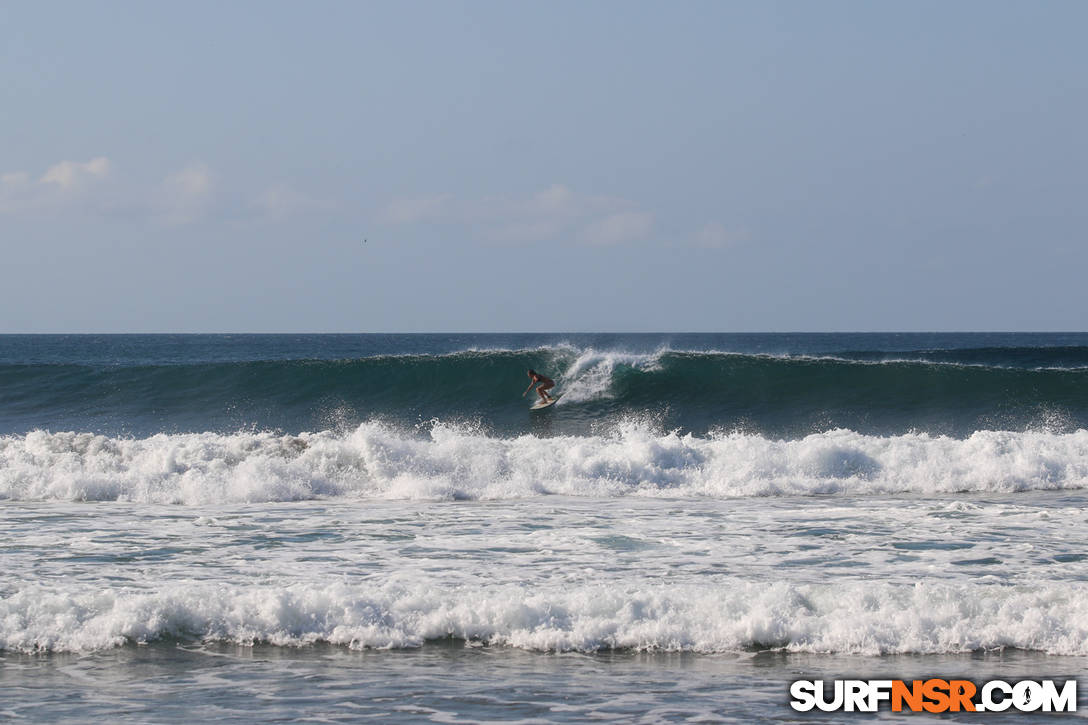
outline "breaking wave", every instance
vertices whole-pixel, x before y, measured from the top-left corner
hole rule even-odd
[[[903,353],[845,352],[824,357],[660,350],[648,353],[604,351],[559,345],[524,350],[473,350],[444,354],[387,355],[345,360],[286,360],[114,365],[46,364],[0,364],[0,432],[21,433],[43,427],[136,435],[164,432],[228,431],[248,427],[299,432],[380,419],[406,426],[433,419],[483,421],[499,435],[539,434],[544,424],[555,434],[586,434],[599,424],[652,413],[668,426],[704,434],[716,428],[741,428],[766,435],[796,437],[837,427],[885,435],[917,430],[964,437],[977,430],[1088,429],[1088,348],[987,348]],[[529,367],[553,376],[564,397],[551,413],[531,417],[521,397]]]
[[[1012,492],[1039,489],[1074,489],[1088,486],[1088,430],[1069,433],[978,431],[964,439],[920,433],[878,437],[840,429],[787,440],[740,432],[719,432],[704,436],[662,431],[650,421],[629,421],[596,436],[493,436],[477,427],[436,423],[420,430],[406,430],[378,422],[366,422],[347,432],[328,431],[290,435],[267,432],[160,434],[144,438],[110,437],[88,433],[34,431],[26,435],[0,437],[0,500],[114,500],[183,504],[278,501],[347,496],[393,499],[459,500],[502,499],[552,495],[585,496],[714,497],[967,492]]]
[[[594,651],[607,650],[719,652],[773,649],[795,652],[874,654],[909,653],[954,653],[1013,648],[1068,655],[1088,655],[1088,589],[1078,584],[1055,584],[1030,588],[1000,585],[931,583],[908,585],[862,582],[808,585],[740,580],[707,585],[603,584],[541,589],[516,585],[470,586],[442,589],[420,583],[389,583],[377,585],[313,584],[227,586],[188,581],[165,584],[153,591],[105,587],[60,589],[34,585],[0,598],[0,650],[23,652],[90,651],[166,639],[300,646],[323,642],[359,649],[418,647],[435,640],[457,640],[542,651]]]

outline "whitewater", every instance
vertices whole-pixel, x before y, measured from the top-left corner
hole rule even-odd
[[[84,336],[0,336],[0,632],[0,718],[77,722],[101,718],[142,723],[183,717],[248,722],[315,714],[334,721],[779,721],[793,718],[784,693],[792,679],[848,676],[1005,678],[1076,676],[1088,658],[1088,335],[948,335]],[[554,375],[564,396],[552,409],[532,414],[522,398],[528,366]]]
[[[652,423],[632,422],[599,436],[495,437],[473,429],[436,423],[425,432],[399,430],[380,423],[366,423],[347,433],[326,432],[286,435],[268,432],[240,433],[160,434],[147,438],[114,438],[88,433],[34,431],[25,435],[0,437],[0,499],[198,504],[287,501],[346,496],[363,499],[486,500],[555,495],[607,497],[638,496],[709,498],[829,494],[951,493],[1079,489],[1088,486],[1088,430],[1070,433],[979,431],[964,440],[921,433],[884,437],[837,429],[791,441],[735,432],[704,437],[656,430]]]
[[[607,508],[597,499],[554,496],[543,505],[520,500],[452,503],[424,509],[409,501],[312,501],[288,504],[175,507],[130,504],[105,510],[72,504],[25,503],[8,507],[8,532],[20,544],[6,547],[5,595],[0,602],[0,646],[17,652],[83,652],[168,639],[300,647],[320,641],[356,649],[412,647],[452,639],[540,651],[644,651],[741,652],[751,649],[868,654],[968,652],[1012,647],[1056,654],[1088,655],[1088,563],[1082,549],[1088,498],[1080,493],[1055,502],[1040,495],[1005,496],[711,500],[631,499]],[[1017,533],[1014,545],[993,536],[996,527]],[[45,521],[66,518],[64,538]]]

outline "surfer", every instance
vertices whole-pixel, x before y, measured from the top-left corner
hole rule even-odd
[[[542,375],[529,368],[528,375],[532,381],[529,386],[523,393],[523,398],[535,384],[539,384],[537,391],[543,401],[549,401],[553,399],[545,392],[555,386],[555,382],[551,379]]]

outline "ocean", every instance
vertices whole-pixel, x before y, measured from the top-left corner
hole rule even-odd
[[[319,721],[324,722],[858,722],[860,714],[791,710],[789,684],[797,679],[962,677],[974,681],[1078,677],[1088,662],[1088,333],[815,334],[0,335],[0,719],[33,722]],[[530,413],[528,367],[556,379],[559,403]],[[911,721],[1027,722],[1011,712],[910,715]]]

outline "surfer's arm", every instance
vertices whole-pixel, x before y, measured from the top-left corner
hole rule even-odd
[[[536,383],[536,381],[532,381],[534,382],[531,382],[527,389],[523,392],[522,396],[523,398]]]

